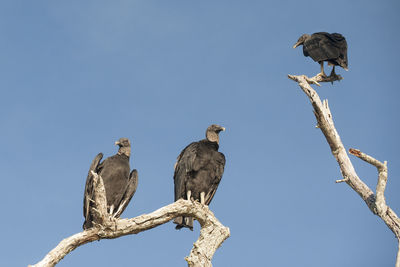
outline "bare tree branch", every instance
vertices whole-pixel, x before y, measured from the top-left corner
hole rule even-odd
[[[396,262],[395,267],[400,267],[400,239],[398,239],[398,249],[397,258]]]
[[[385,213],[388,207],[387,206],[385,201],[384,192],[386,187],[387,181],[387,162],[382,163],[374,158],[360,151],[361,150],[351,148],[350,150],[349,148],[349,153],[356,156],[365,161],[377,167],[378,173],[379,173],[378,178],[378,180],[376,190],[376,199],[375,203],[377,211],[378,214],[381,215]]]
[[[298,83],[300,87],[308,97],[314,109],[314,114],[318,123],[318,127],[323,133],[331,149],[332,153],[339,165],[342,175],[344,179],[335,182],[345,182],[356,192],[360,195],[372,212],[380,217],[394,234],[399,241],[400,239],[400,220],[394,211],[386,205],[384,195],[387,179],[387,162],[382,163],[372,157],[367,155],[356,149],[350,149],[350,153],[377,167],[379,174],[376,192],[376,196],[372,191],[358,176],[348,156],[338,133],[334,125],[332,115],[327,100],[321,101],[316,91],[310,85],[310,83],[315,83],[314,77],[311,79],[304,75],[296,76],[292,75],[288,75],[289,78]],[[400,250],[399,250],[396,263],[396,267],[400,267]]]
[[[81,245],[97,240],[104,239],[112,239],[127,235],[139,233],[153,228],[168,222],[176,217],[183,216],[190,216],[199,221],[201,228],[199,239],[194,244],[189,256],[186,258],[189,267],[212,267],[211,261],[215,252],[230,235],[229,228],[222,225],[207,206],[203,205],[196,201],[180,200],[159,209],[149,214],[145,214],[131,219],[117,219],[107,214],[104,188],[101,177],[95,173],[91,173],[94,175],[94,200],[96,205],[91,212],[97,213],[94,223],[95,227],[89,229],[71,236],[63,240],[38,263],[30,266],[35,267],[50,267],[54,266],[69,253]]]
[[[293,80],[294,80],[294,77],[301,77],[305,79],[309,84],[316,84],[317,86],[321,86],[320,83],[325,82],[329,82],[333,83],[335,81],[339,81],[343,79],[340,75],[338,75],[334,74],[334,75],[327,76],[317,75],[311,78],[310,78],[305,75],[296,76],[292,75],[288,75],[289,78]]]

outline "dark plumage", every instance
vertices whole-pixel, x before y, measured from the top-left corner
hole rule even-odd
[[[316,62],[320,63],[321,67],[321,71],[318,75],[326,76],[323,66],[323,62],[327,61],[329,65],[333,65],[332,71],[330,75],[335,75],[335,66],[340,66],[346,70],[348,70],[347,45],[346,39],[342,35],[338,33],[334,33],[330,34],[325,32],[319,32],[311,35],[305,34],[301,36],[293,47],[294,48],[300,45],[303,45],[303,53],[305,57],[309,56]]]
[[[226,129],[217,125],[212,125],[207,128],[206,135],[206,139],[189,144],[180,154],[175,165],[174,179],[175,191],[175,201],[182,199],[190,199],[200,201],[202,204],[209,205],[216,191],[222,177],[224,171],[225,161],[225,157],[223,153],[218,152],[219,144],[219,132]],[[175,225],[177,223],[176,229],[180,229],[184,226],[193,230],[193,218],[189,217],[179,217],[174,220]]]
[[[135,169],[130,172],[129,160],[131,152],[131,148],[129,140],[126,138],[120,138],[115,144],[119,146],[119,149],[117,154],[106,159],[100,163],[103,156],[100,152],[95,158],[92,163],[87,177],[84,195],[84,202],[83,213],[85,220],[82,228],[87,229],[93,226],[92,221],[93,220],[90,209],[93,192],[93,177],[91,174],[91,170],[97,173],[102,177],[105,189],[107,202],[107,210],[110,215],[114,217],[119,217],[127,206],[135,192],[138,184],[138,173]]]

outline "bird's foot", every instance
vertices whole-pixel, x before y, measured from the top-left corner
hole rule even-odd
[[[114,212],[114,205],[111,205],[108,212],[109,212],[109,215],[112,216]]]
[[[115,218],[110,216],[109,219],[108,223],[107,221],[107,226],[109,229],[113,229],[115,232],[117,228],[117,222],[118,218]]]
[[[319,72],[321,73],[318,73],[315,77],[327,78],[328,76],[323,72]]]
[[[201,192],[200,195],[200,203],[204,205],[205,205],[205,192]]]
[[[99,229],[104,230],[105,228],[102,224],[92,221],[91,224],[92,222],[92,227],[98,228]]]
[[[329,82],[333,83],[335,81],[339,81],[343,79],[340,75],[337,75],[334,71],[332,72],[331,72],[330,76],[328,76],[323,72],[318,73],[317,75],[311,78],[308,78],[307,81],[309,84],[313,83],[319,86],[320,86],[319,82]]]
[[[331,72],[330,76],[328,77],[326,77],[330,79],[332,84],[333,84],[334,81],[339,81],[343,79],[341,75],[337,75],[335,72]]]
[[[191,190],[188,190],[187,193],[187,200],[189,200],[193,201],[191,195]]]
[[[112,215],[113,218],[117,218],[122,214],[122,210],[125,205],[127,200],[124,200],[119,206],[116,212],[113,214]]]

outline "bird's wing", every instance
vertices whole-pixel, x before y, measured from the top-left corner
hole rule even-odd
[[[313,34],[309,40],[307,40],[303,46],[303,48],[313,60],[318,62],[321,61],[326,61],[326,60],[338,58],[340,54],[340,50],[337,46],[335,40],[331,38],[331,34],[322,32]]]
[[[332,39],[335,45],[339,51],[339,59],[337,63],[345,69],[347,69],[348,65],[347,50],[347,42],[345,38],[345,37],[338,33],[332,33],[331,35],[331,39]]]
[[[180,200],[178,199],[183,198],[186,196],[185,187],[186,182],[187,178],[187,174],[194,170],[194,163],[196,158],[198,147],[198,142],[193,142],[183,149],[179,156],[178,155],[177,161],[175,165],[174,177],[174,181],[175,201]]]
[[[326,52],[330,58],[337,58],[340,56],[340,52],[343,42],[343,40],[346,45],[347,48],[347,44],[344,38],[341,34],[333,33],[335,34],[330,34],[326,33],[324,36],[326,37],[322,39],[322,42],[324,45],[325,50],[326,48]]]
[[[89,212],[89,204],[93,197],[93,176],[91,172],[91,171],[98,172],[98,167],[103,155],[102,153],[99,153],[94,159],[91,164],[88,173],[85,186],[84,197],[83,214],[86,220],[88,218]]]
[[[344,43],[342,42],[346,43],[346,41],[343,35],[342,35],[338,33],[333,33],[329,35],[329,38],[333,40],[336,43]],[[346,45],[347,47],[347,44]]]
[[[216,171],[212,174],[214,175],[214,182],[210,185],[210,189],[207,193],[205,197],[205,205],[209,205],[215,194],[222,177],[224,170],[225,162],[226,162],[224,154],[216,151],[217,155],[215,161],[214,171]]]
[[[96,172],[99,174],[104,167],[106,165],[107,165],[110,160],[108,160],[112,157],[109,157],[103,160],[103,161],[99,163],[96,169]]]
[[[119,217],[123,212],[125,210],[136,191],[138,184],[138,173],[136,169],[135,169],[131,171],[127,185],[123,196],[121,200],[120,204],[114,217]]]
[[[120,205],[122,199],[124,194],[127,187],[127,182],[129,179],[130,172],[129,159],[123,155],[117,154],[112,156],[105,159],[99,167],[100,168],[99,173],[103,179],[105,190],[106,195],[108,212],[115,213]]]

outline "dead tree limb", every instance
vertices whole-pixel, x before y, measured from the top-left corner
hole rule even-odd
[[[339,165],[343,179],[335,182],[346,182],[365,202],[371,211],[376,215],[380,217],[394,234],[398,241],[400,241],[400,220],[396,214],[386,203],[384,195],[387,179],[387,165],[386,161],[383,163],[364,153],[356,149],[350,149],[349,152],[363,160],[377,167],[379,175],[376,191],[376,196],[372,191],[358,176],[350,160],[334,124],[331,112],[329,108],[327,100],[321,101],[316,91],[310,85],[310,83],[315,83],[317,76],[310,79],[304,75],[296,76],[292,75],[288,75],[289,78],[298,83],[300,87],[308,97],[314,109],[314,114],[318,123],[318,127],[323,133],[331,149],[332,153]],[[400,242],[396,263],[396,267],[400,267]]]
[[[93,200],[96,204],[92,212],[98,214],[93,217],[98,219],[94,222],[95,227],[89,229],[71,236],[63,240],[39,262],[31,267],[50,267],[54,266],[69,253],[78,247],[87,243],[102,239],[112,239],[127,235],[139,233],[153,228],[168,222],[176,217],[183,216],[190,216],[199,221],[201,228],[199,239],[194,244],[189,256],[185,258],[189,267],[212,267],[211,261],[215,252],[230,235],[229,228],[222,225],[207,206],[203,205],[196,201],[180,200],[159,209],[149,214],[145,214],[131,219],[117,219],[107,214],[104,188],[101,177],[94,173],[94,184],[95,190]]]
[[[309,84],[316,84],[317,86],[321,86],[320,83],[325,82],[330,82],[333,84],[334,81],[339,81],[343,79],[340,75],[335,74],[333,75],[327,76],[317,75],[313,77],[310,78],[305,75],[296,76],[292,75],[289,75],[289,78],[293,80],[291,77],[301,77],[305,79]]]

